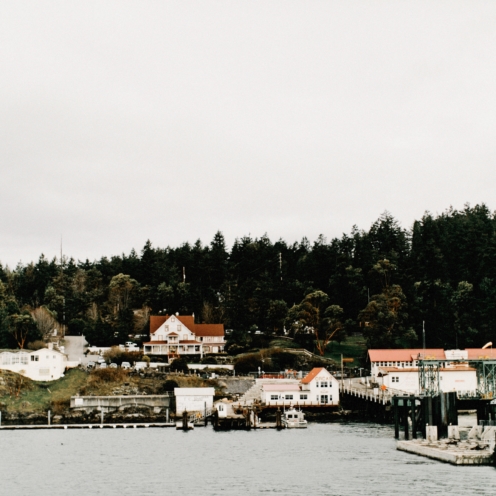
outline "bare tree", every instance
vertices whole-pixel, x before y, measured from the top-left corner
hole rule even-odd
[[[53,313],[47,308],[42,306],[29,311],[34,321],[44,340],[47,341],[53,333],[54,330],[59,330],[61,326],[60,325],[53,315]]]

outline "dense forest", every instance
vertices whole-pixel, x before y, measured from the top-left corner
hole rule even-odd
[[[427,347],[478,347],[492,339],[496,323],[496,216],[484,204],[458,210],[450,209],[438,216],[427,213],[407,231],[386,211],[366,232],[353,227],[350,234],[328,241],[323,235],[312,243],[304,237],[299,243],[289,244],[282,240],[274,242],[266,235],[258,239],[244,237],[236,240],[229,250],[220,231],[206,246],[200,241],[175,248],[157,248],[147,241],[142,250],[96,261],[50,260],[41,255],[37,262],[18,266],[13,270],[0,266],[0,347],[23,347],[36,339],[47,338],[54,329],[65,325],[68,333],[84,333],[92,344],[108,345],[126,340],[129,334],[147,334],[149,314],[168,313],[193,314],[198,322],[221,322],[232,331],[230,340],[242,345],[247,333],[258,330],[266,334],[289,334],[305,342],[305,337],[317,338],[317,345],[325,347],[329,339],[343,340],[352,333],[362,332],[371,348],[422,345],[422,327],[424,321]]]

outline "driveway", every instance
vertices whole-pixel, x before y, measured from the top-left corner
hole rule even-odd
[[[68,361],[79,361],[80,359],[83,364],[85,361],[84,350],[86,345],[88,344],[83,336],[66,336],[64,339],[65,352],[68,356]]]

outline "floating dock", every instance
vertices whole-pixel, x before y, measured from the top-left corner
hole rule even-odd
[[[175,427],[176,423],[105,423],[103,424],[68,424],[36,425],[4,425],[0,426],[0,430],[29,430],[52,429],[114,429],[121,428],[125,429],[148,428],[158,428]]]
[[[455,465],[493,465],[493,449],[490,449],[489,444],[485,442],[471,441],[472,440],[454,442],[446,439],[439,441],[416,440],[406,441],[399,441],[397,444],[397,449],[403,451],[414,454]]]

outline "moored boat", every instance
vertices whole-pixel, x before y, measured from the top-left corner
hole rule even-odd
[[[287,428],[307,428],[307,421],[304,417],[304,413],[300,410],[297,410],[293,407],[288,410],[284,411],[282,417],[282,424]]]

